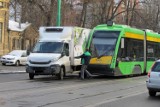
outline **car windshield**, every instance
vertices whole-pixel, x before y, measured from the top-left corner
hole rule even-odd
[[[11,52],[7,55],[17,56],[21,56],[23,52],[21,51],[16,50]]]
[[[160,62],[156,62],[153,66],[152,68],[152,72],[160,72]]]
[[[61,53],[62,52],[63,44],[62,42],[38,42],[34,48],[33,51],[33,53]]]

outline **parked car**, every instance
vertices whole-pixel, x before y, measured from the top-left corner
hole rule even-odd
[[[157,60],[153,65],[150,72],[148,72],[148,78],[146,82],[147,88],[148,88],[148,92],[150,96],[155,96],[157,92],[160,92],[160,60]]]
[[[14,65],[18,66],[21,65],[25,65],[27,61],[27,57],[26,50],[13,50],[13,51],[1,57],[0,62],[1,60],[2,65]]]

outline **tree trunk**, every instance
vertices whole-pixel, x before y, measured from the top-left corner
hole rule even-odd
[[[80,26],[81,27],[85,27],[86,18],[86,14],[88,1],[85,1],[83,4],[83,8],[81,13]]]

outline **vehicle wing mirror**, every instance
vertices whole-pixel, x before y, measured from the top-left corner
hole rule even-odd
[[[65,56],[66,55],[65,52],[61,52],[63,53],[60,55]]]

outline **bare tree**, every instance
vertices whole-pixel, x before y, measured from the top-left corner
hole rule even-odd
[[[17,1],[22,8],[21,9],[22,14],[21,15],[21,21],[24,22],[28,21],[34,25],[38,28],[40,26],[54,26],[56,25],[57,9],[57,0],[17,0]],[[66,24],[67,21],[68,22],[72,22],[74,17],[75,16],[71,16],[74,15],[72,2],[74,1],[72,0],[62,0],[62,4],[61,7],[62,11],[61,16],[62,25]],[[16,0],[12,0],[14,1]],[[73,25],[72,23],[71,25]],[[70,23],[67,23],[68,24]]]
[[[89,3],[88,11],[90,14],[90,20],[89,18],[91,26],[94,26],[98,24],[106,23],[107,20],[111,19],[111,18],[113,14],[114,13],[112,13],[114,9],[113,10],[114,6],[114,1],[112,0],[97,0],[99,1],[95,0],[91,0],[93,1]]]
[[[57,17],[55,16],[57,15],[53,16],[52,15],[57,13],[52,13],[56,11],[52,11],[55,9],[55,10],[57,9],[56,6],[55,0],[50,0],[46,1],[42,0],[24,0],[20,2],[22,3],[21,4],[23,8],[22,9],[22,21],[27,21],[27,20],[32,23],[35,23],[36,26],[41,26],[43,25],[48,26],[53,25],[53,20]]]
[[[19,21],[20,15],[20,6],[18,2],[18,0],[11,0],[10,3],[10,15],[11,19],[13,19],[15,21]]]
[[[159,0],[115,0],[103,0],[62,0],[61,15],[62,26],[68,25],[72,26],[89,27],[91,28],[99,24],[103,24],[107,22],[108,20],[112,20],[117,22],[121,24],[124,24],[132,26],[136,26],[140,28],[147,28],[158,31],[160,27],[159,19],[160,13],[160,5]],[[36,27],[43,26],[52,26],[56,25],[57,7],[57,0],[11,0],[10,6],[12,7],[12,12],[11,16],[15,21],[19,21],[21,19],[22,23],[27,21],[31,23]],[[121,17],[123,20],[117,18]]]
[[[85,27],[86,17],[87,10],[87,6],[90,0],[83,0],[82,12],[81,12],[80,25],[79,23],[80,27]]]
[[[155,31],[159,31],[160,25],[159,27],[160,22],[159,24],[160,16],[160,10],[159,5],[160,7],[160,1],[158,0],[144,0],[143,5],[142,3],[143,8],[142,6],[142,11],[138,12],[136,12],[143,21],[143,23],[141,23],[142,28],[145,28],[150,29]]]

